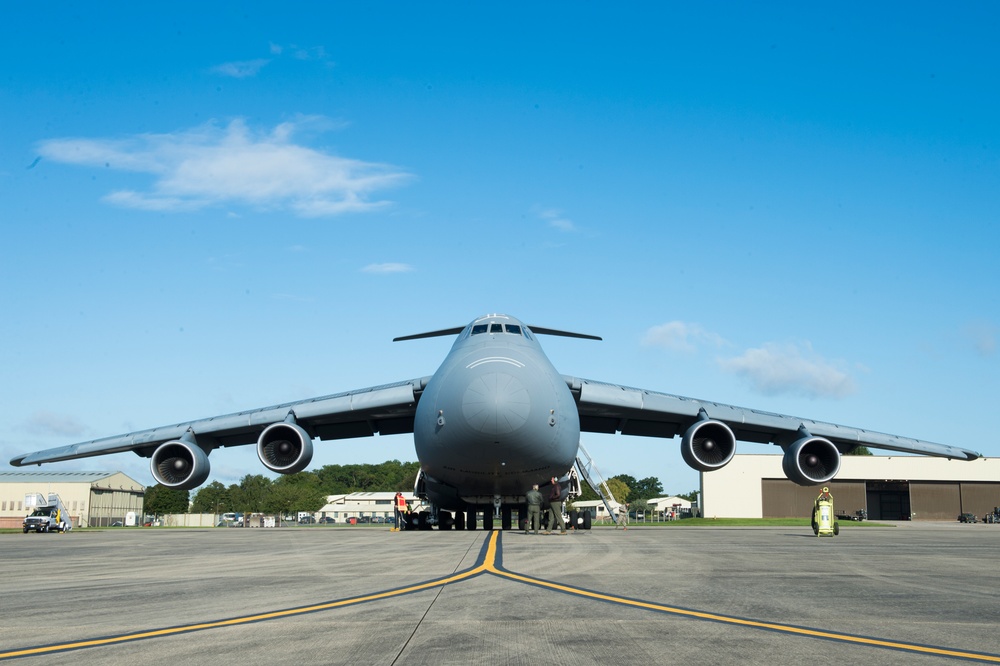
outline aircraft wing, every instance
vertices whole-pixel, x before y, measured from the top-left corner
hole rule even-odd
[[[131,451],[141,456],[150,457],[159,445],[191,433],[200,447],[210,450],[220,447],[253,444],[264,429],[273,424],[283,422],[291,413],[296,421],[309,435],[325,440],[412,432],[416,404],[430,377],[417,379],[198,420],[89,441],[17,456],[9,462],[14,466],[53,462]]]
[[[813,436],[828,439],[843,453],[858,445],[895,451],[971,461],[981,457],[981,453],[956,447],[801,418],[573,377],[563,376],[577,401],[582,431],[590,432],[671,438],[683,434],[693,425],[706,417],[726,424],[740,441],[760,443],[788,444],[804,430]]]

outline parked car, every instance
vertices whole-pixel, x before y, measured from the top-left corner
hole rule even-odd
[[[978,523],[978,517],[972,513],[967,512],[959,515],[958,520],[959,522],[968,523]]]
[[[324,524],[333,524],[337,522],[335,518],[329,517],[322,517],[319,521],[319,523]]]
[[[299,524],[316,524],[316,519],[312,516],[305,516],[299,519]]]

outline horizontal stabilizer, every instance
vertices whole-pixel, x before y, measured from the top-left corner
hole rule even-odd
[[[434,337],[438,337],[452,335],[456,335],[462,332],[466,327],[462,326],[435,331],[397,337],[393,339],[394,342]]]
[[[552,335],[557,336],[595,340],[601,341],[602,337],[591,335],[565,331],[541,327],[529,326],[531,331],[537,334]]]
[[[454,327],[446,329],[397,337],[393,339],[394,342],[401,341],[456,335],[460,334],[466,327]],[[595,340],[603,340],[598,336],[578,333],[542,327],[528,326],[529,329],[536,334]]]

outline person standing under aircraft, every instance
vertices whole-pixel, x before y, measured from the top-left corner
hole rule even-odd
[[[525,497],[527,505],[527,522],[525,526],[525,534],[532,530],[537,535],[539,532],[541,513],[541,505],[544,498],[538,489],[538,484],[533,484],[532,489],[527,492]]]
[[[618,508],[618,521],[615,529],[622,528],[620,529],[627,530],[629,515],[629,505],[626,503],[621,503]]]
[[[404,529],[404,517],[406,506],[406,500],[401,492],[397,492],[394,499],[394,508],[395,526],[396,530],[400,530]]]
[[[561,488],[556,477],[551,477],[551,490],[549,494],[549,512],[548,529],[554,532],[556,524],[558,524],[561,536],[567,534],[566,526],[562,514]]]

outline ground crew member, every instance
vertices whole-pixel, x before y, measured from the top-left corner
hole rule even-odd
[[[615,529],[617,530],[619,527],[624,530],[627,530],[628,518],[629,518],[628,511],[629,506],[627,503],[619,504],[618,511],[618,521]]]
[[[395,525],[397,530],[401,530],[404,529],[404,516],[406,508],[406,500],[401,492],[397,492],[394,501],[394,505]]]
[[[532,489],[527,492],[525,497],[527,505],[527,522],[525,526],[525,534],[532,530],[537,536],[539,529],[541,514],[541,506],[543,499],[542,495],[538,489],[538,484],[533,484]]]
[[[549,510],[548,529],[554,531],[557,524],[559,526],[561,535],[567,534],[566,526],[562,514],[561,490],[556,477],[551,477],[551,489],[549,495]]]

